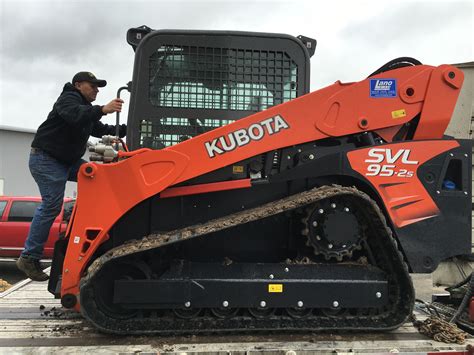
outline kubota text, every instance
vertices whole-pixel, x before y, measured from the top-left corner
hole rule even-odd
[[[224,136],[219,137],[205,143],[205,147],[210,158],[216,157],[216,154],[220,155],[245,145],[253,141],[260,141],[266,134],[271,135],[279,132],[280,130],[289,128],[289,125],[280,114],[257,123],[255,123],[246,128],[239,129]]]

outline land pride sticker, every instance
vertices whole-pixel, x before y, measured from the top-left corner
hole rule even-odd
[[[267,136],[277,134],[281,131],[290,128],[289,124],[279,114],[256,123],[251,124],[248,128],[242,128],[235,131],[231,132],[226,135],[216,138],[210,141],[205,142],[205,148],[209,157],[213,158],[217,155],[221,155],[246,145],[254,141],[258,141]]]
[[[397,79],[389,79],[383,78],[385,79],[370,79],[370,97],[375,98],[393,98],[397,97]]]

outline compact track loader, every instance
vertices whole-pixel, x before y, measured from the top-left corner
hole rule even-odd
[[[389,330],[400,326],[413,311],[414,292],[409,272],[432,272],[443,258],[471,253],[471,141],[444,136],[463,83],[463,73],[452,65],[428,66],[408,57],[395,59],[357,83],[337,83],[309,94],[309,61],[317,42],[307,37],[245,32],[154,31],[144,26],[128,30],[127,39],[136,52],[128,121],[127,152],[115,138],[106,136],[94,152],[94,161],[81,166],[78,178],[78,197],[65,238],[56,243],[49,289],[66,307],[78,310],[100,330],[115,333],[176,333],[300,330]]]

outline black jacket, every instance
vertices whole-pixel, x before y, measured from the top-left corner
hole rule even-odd
[[[91,135],[95,137],[101,137],[108,134],[115,135],[115,126],[104,124],[99,121],[103,115],[101,106],[89,103],[72,84],[66,83],[61,94],[54,105],[46,120],[42,123],[38,129],[31,146],[43,150],[53,157],[62,162],[69,164],[73,163],[82,157],[86,150],[88,140]],[[125,136],[125,126],[122,124],[120,137]]]

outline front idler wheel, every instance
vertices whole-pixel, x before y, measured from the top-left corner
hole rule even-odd
[[[116,264],[112,263],[104,267],[97,276],[97,278],[94,284],[94,291],[96,302],[100,310],[110,317],[117,319],[128,319],[136,317],[139,311],[134,309],[126,308],[118,304],[114,303],[114,289],[115,281],[122,280],[139,280],[150,279],[151,275],[151,272],[145,263],[140,261],[138,262],[125,262]]]

